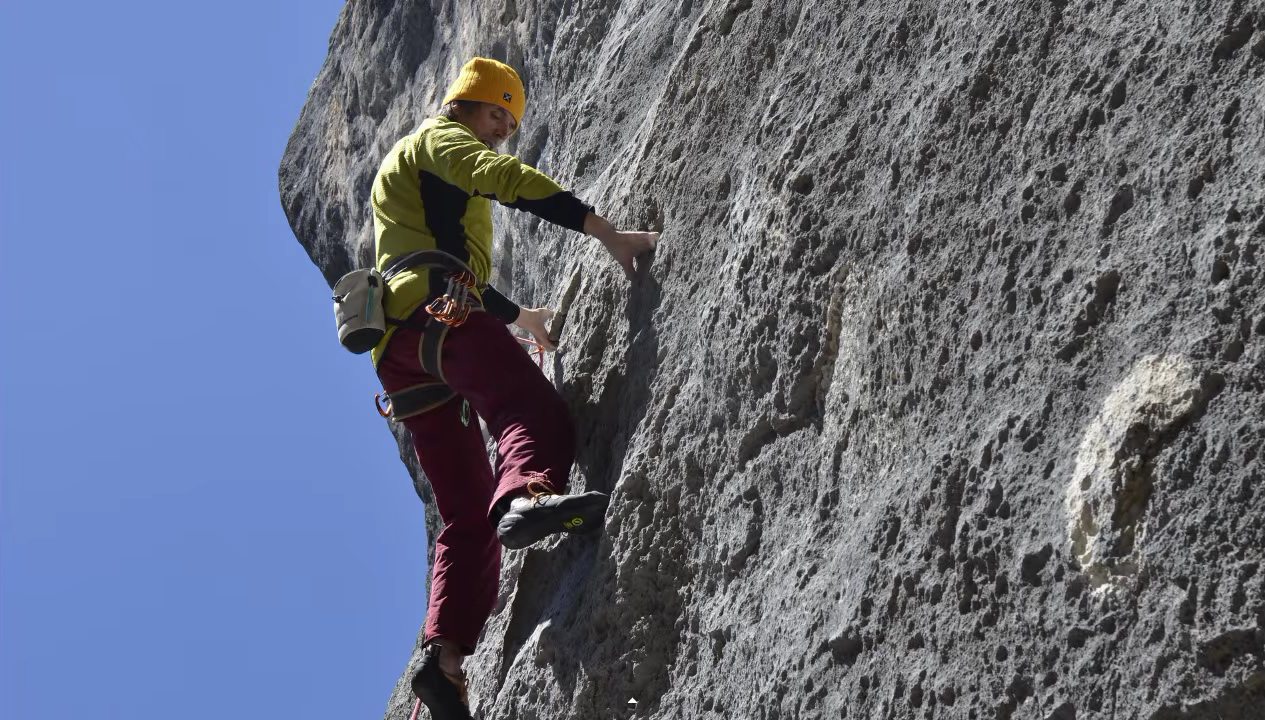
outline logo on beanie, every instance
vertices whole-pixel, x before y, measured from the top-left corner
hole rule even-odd
[[[505,102],[512,102],[512,96],[509,92],[505,92],[504,94],[503,92],[503,98]]]

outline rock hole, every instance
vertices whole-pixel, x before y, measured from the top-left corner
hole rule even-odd
[[[858,630],[854,626],[848,628],[838,635],[830,639],[828,643],[833,661],[848,666],[852,666],[863,649],[862,639]]]
[[[1042,586],[1041,576],[1053,552],[1051,544],[1046,544],[1039,552],[1025,554],[1021,564],[1021,579],[1028,585],[1036,587]]]
[[[1113,111],[1119,108],[1125,103],[1127,94],[1126,82],[1122,79],[1113,86],[1109,101],[1109,106]]]
[[[1242,357],[1244,350],[1244,343],[1238,339],[1234,339],[1227,344],[1222,355],[1224,360],[1231,362],[1236,362]]]
[[[726,9],[718,24],[718,29],[721,35],[728,35],[731,31],[735,21],[740,14],[750,9],[752,5],[751,0],[738,0]]]
[[[802,173],[793,182],[791,186],[792,190],[800,194],[806,195],[811,193],[815,185],[813,175],[806,173]]]
[[[907,254],[911,256],[916,255],[921,246],[922,241],[922,237],[920,234],[916,234],[911,236],[907,244]]]
[[[1064,702],[1054,709],[1047,720],[1076,720],[1076,707],[1070,702]]]
[[[1124,185],[1118,188],[1111,201],[1104,224],[1108,226],[1114,225],[1121,216],[1134,207],[1134,191],[1132,185]]]
[[[1077,190],[1073,188],[1064,199],[1063,206],[1066,216],[1069,219],[1077,213],[1081,205],[1081,196]]]
[[[1069,648],[1076,649],[1082,648],[1088,639],[1094,633],[1090,630],[1082,627],[1074,627],[1067,633],[1067,644]]]
[[[731,183],[732,183],[730,175],[727,173],[722,179],[718,186],[717,191],[718,199],[724,200],[728,197],[731,190]]]
[[[1236,26],[1224,35],[1214,49],[1212,65],[1214,70],[1218,69],[1223,62],[1229,59],[1248,42],[1254,30],[1253,23],[1253,18],[1250,14],[1241,17]]]
[[[1197,199],[1202,192],[1205,186],[1205,182],[1202,177],[1196,177],[1189,182],[1187,190],[1188,199],[1193,200]]]
[[[1030,119],[1037,97],[1036,93],[1032,92],[1026,96],[1021,107],[1020,115],[1022,122],[1026,123]]]
[[[594,152],[588,152],[581,156],[578,161],[575,173],[577,177],[582,177],[596,160],[598,155]]]
[[[1224,126],[1234,125],[1241,106],[1241,100],[1236,97],[1227,107],[1222,116],[1221,123]]]
[[[985,515],[989,517],[994,517],[1003,499],[1003,489],[999,480],[995,480],[993,487],[989,490],[988,497],[984,510]]]
[[[1110,270],[1099,277],[1095,284],[1095,296],[1093,302],[1100,314],[1106,307],[1115,301],[1121,282],[1121,276],[1118,270]]]
[[[1210,281],[1212,285],[1216,285],[1229,277],[1231,273],[1230,267],[1223,259],[1217,258],[1213,264]]]
[[[969,93],[970,97],[977,100],[988,100],[995,83],[993,79],[986,73],[979,73],[973,80]]]

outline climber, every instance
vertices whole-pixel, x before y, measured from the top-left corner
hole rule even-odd
[[[524,86],[510,66],[483,57],[468,61],[447,93],[439,116],[427,120],[388,151],[372,187],[377,266],[388,281],[387,316],[407,320],[389,330],[372,355],[382,387],[393,401],[395,416],[411,433],[417,458],[430,483],[444,527],[436,539],[430,603],[424,631],[423,663],[412,679],[412,688],[436,720],[469,720],[462,660],[472,652],[497,596],[501,546],[517,550],[555,533],[599,530],[609,499],[601,493],[566,494],[574,452],[574,429],[565,402],[504,326],[511,323],[526,330],[547,349],[555,348],[546,328],[551,310],[520,307],[487,284],[492,271],[492,200],[598,239],[632,280],[635,259],[654,250],[659,233],[620,231],[552,179],[497,148],[517,130],[525,109]],[[494,476],[478,424],[470,410],[485,422],[496,443],[499,462]],[[401,406],[408,394],[434,400]]]

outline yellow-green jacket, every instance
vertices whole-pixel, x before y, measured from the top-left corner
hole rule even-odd
[[[491,201],[530,212],[548,221],[581,232],[585,218],[592,209],[546,175],[509,155],[498,154],[479,141],[463,124],[441,118],[427,119],[417,131],[399,141],[386,155],[372,189],[377,270],[382,271],[397,257],[418,250],[439,249],[465,262],[475,273],[486,309],[510,323],[516,318],[517,307],[487,285],[491,272],[492,226]],[[392,278],[386,304],[387,316],[406,319],[431,298],[431,270],[420,268],[400,272]],[[376,367],[395,328],[389,325],[387,334],[371,354]]]

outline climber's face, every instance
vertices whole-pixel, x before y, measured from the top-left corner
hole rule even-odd
[[[475,103],[471,110],[458,112],[458,121],[467,126],[477,138],[491,149],[495,150],[517,129],[517,123],[511,113],[496,104],[481,103]]]

